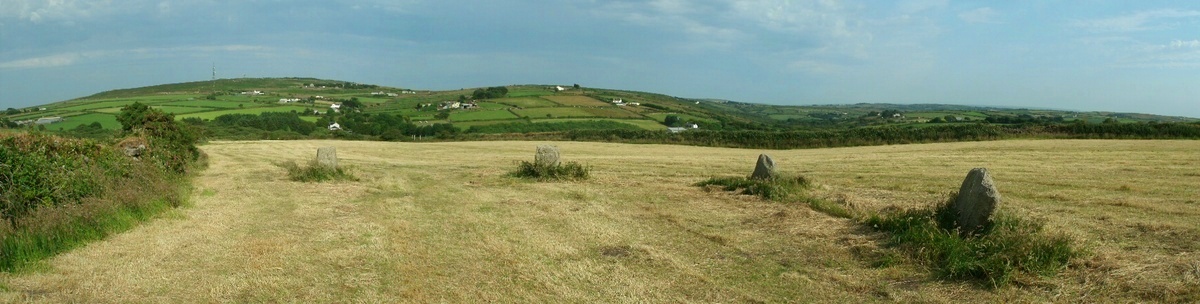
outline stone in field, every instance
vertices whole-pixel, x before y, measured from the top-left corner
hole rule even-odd
[[[951,205],[952,210],[957,214],[955,224],[966,233],[974,232],[988,224],[1000,202],[1001,198],[986,168],[975,168],[970,171],[964,180],[957,195]]]
[[[318,165],[328,168],[333,169],[338,169],[338,164],[335,147],[319,147],[317,153],[317,161]]]
[[[764,154],[760,154],[755,168],[751,176],[752,179],[770,179],[775,177],[775,165],[772,159],[768,155]]]
[[[560,158],[558,149],[556,147],[548,145],[541,145],[537,147],[535,158],[535,165],[540,166],[558,166],[560,163]]]

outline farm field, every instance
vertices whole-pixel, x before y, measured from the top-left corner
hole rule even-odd
[[[551,96],[542,96],[540,97],[565,106],[583,106],[587,107],[602,106],[610,106],[610,104],[587,96],[569,95],[553,95]]]
[[[622,107],[604,107],[600,108],[589,108],[583,109],[586,111],[600,117],[617,118],[644,118],[643,116],[626,110]]]
[[[496,99],[490,100],[493,102],[513,105],[524,108],[551,107],[558,106],[558,104],[542,98],[534,96],[528,97],[517,97]]]
[[[222,115],[229,114],[257,114],[265,112],[288,112],[292,111],[303,112],[309,108],[301,106],[280,106],[278,107],[270,107],[254,108],[238,109],[214,111],[178,115],[174,116],[177,120],[181,120],[185,118],[194,117],[210,120]]]
[[[556,108],[543,108],[521,109],[511,110],[522,117],[539,118],[555,118],[578,117],[593,117],[598,116],[580,108],[575,108],[560,107]]]
[[[557,142],[564,160],[590,165],[592,178],[584,181],[535,183],[505,176],[520,160],[532,160],[536,142],[395,143],[344,141],[281,141],[211,142],[201,148],[209,155],[209,167],[195,179],[190,204],[127,232],[55,257],[27,273],[0,273],[0,301],[71,302],[154,302],[184,299],[194,302],[956,302],[1193,302],[1200,298],[1200,188],[1200,159],[1195,158],[1200,141],[1011,140],[1005,141],[774,151],[684,146]],[[815,183],[813,194],[868,213],[890,207],[915,208],[943,200],[972,167],[989,167],[1004,200],[999,212],[1046,221],[1048,228],[1068,234],[1090,252],[1054,278],[1023,278],[1018,285],[991,291],[970,283],[938,280],[913,264],[874,265],[869,257],[884,243],[884,236],[853,222],[816,212],[801,204],[777,203],[690,186],[710,177],[749,175],[759,152],[772,155],[780,171],[805,175]],[[341,161],[360,181],[317,183],[290,182],[277,161],[306,161],[321,146],[335,146]]]
[[[469,121],[494,120],[515,119],[519,117],[506,110],[472,110],[470,111],[457,111],[452,113],[450,117],[452,121]]]

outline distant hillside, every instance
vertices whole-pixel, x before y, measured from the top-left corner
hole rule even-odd
[[[42,120],[48,130],[67,129],[95,123],[109,129],[120,127],[113,115],[126,105],[139,102],[176,115],[177,119],[195,118],[208,121],[225,114],[255,114],[267,112],[298,112],[303,120],[315,122],[327,115],[335,104],[360,103],[364,114],[389,114],[407,117],[417,124],[449,123],[463,132],[540,132],[544,130],[609,127],[666,130],[670,127],[716,130],[781,130],[801,128],[838,128],[889,125],[924,125],[989,122],[994,123],[1057,122],[1083,121],[1092,122],[1166,122],[1197,121],[1193,118],[1128,113],[1088,112],[923,104],[914,105],[874,104],[785,106],[749,103],[715,99],[691,99],[647,92],[554,85],[513,85],[503,87],[507,92],[502,96],[476,96],[476,88],[442,91],[417,90],[312,78],[235,78],[160,85],[108,91],[81,98],[22,109],[8,109],[0,119],[36,125],[39,118],[63,118]]]

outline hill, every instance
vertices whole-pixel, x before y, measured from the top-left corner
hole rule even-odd
[[[1017,284],[994,290],[967,282],[939,280],[928,268],[890,250],[887,235],[851,221],[812,210],[807,204],[769,201],[691,186],[710,177],[745,176],[753,169],[758,150],[688,146],[558,142],[564,161],[577,161],[592,167],[590,180],[541,184],[505,176],[521,160],[532,160],[536,144],[529,142],[404,143],[356,141],[281,141],[211,142],[201,147],[209,156],[209,168],[194,179],[190,205],[138,228],[47,260],[44,272],[0,273],[0,301],[93,302],[131,302],[182,299],[197,302],[750,302],[1058,302],[1194,302],[1200,298],[1200,226],[1197,149],[1200,141],[1015,140],[1007,141],[772,151],[780,172],[802,174],[815,184],[812,195],[864,212],[923,207],[944,200],[972,167],[987,166],[1004,198],[999,213],[1046,221],[1047,229],[1064,232],[1090,252],[1054,276],[1022,275]],[[307,161],[320,146],[335,146],[342,162],[361,181],[314,183],[290,182],[278,161]]]
[[[461,131],[481,133],[518,133],[581,129],[624,129],[665,130],[669,127],[692,127],[709,130],[772,130],[862,127],[893,125],[914,127],[986,121],[993,123],[1056,122],[1084,121],[1098,123],[1104,121],[1129,122],[1179,122],[1197,120],[1193,118],[1126,113],[1083,112],[1037,109],[1017,109],[948,105],[907,105],[885,104],[821,105],[790,106],[747,103],[723,100],[682,98],[652,93],[610,89],[546,85],[515,85],[503,87],[507,94],[482,97],[474,95],[476,88],[444,91],[426,91],[312,78],[239,78],[160,85],[108,91],[81,98],[22,109],[8,109],[0,119],[27,124],[38,124],[37,119],[58,117],[62,120],[43,120],[49,130],[68,130],[92,123],[111,130],[118,127],[114,114],[124,106],[138,102],[175,114],[177,119],[211,120],[226,114],[257,114],[267,112],[297,112],[305,121],[316,122],[329,114],[332,105],[349,103],[362,104],[360,111],[367,114],[388,114],[402,116],[418,124],[449,123]]]

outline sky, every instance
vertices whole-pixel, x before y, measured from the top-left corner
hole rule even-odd
[[[687,0],[617,1],[571,0],[548,1],[364,0],[279,1],[152,0],[0,0],[0,108],[31,106],[80,97],[107,90],[211,79],[214,65],[218,78],[253,77],[312,77],[406,88],[439,90],[515,84],[577,84],[590,87],[645,91],[692,98],[715,98],[768,104],[931,103],[1127,112],[1200,117],[1200,2],[1141,0],[1025,1],[868,0],[760,1]]]

